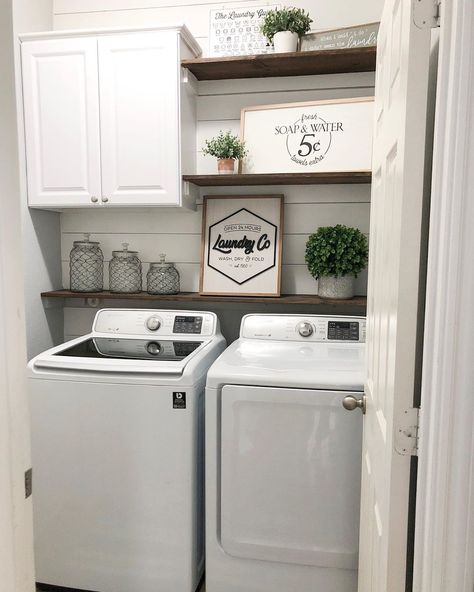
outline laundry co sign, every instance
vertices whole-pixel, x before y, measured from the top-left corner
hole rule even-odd
[[[363,171],[371,169],[373,98],[359,98],[349,100],[323,101],[252,107],[243,109],[241,119],[241,132],[248,149],[248,157],[243,161],[242,173],[273,173]]]
[[[233,198],[213,197],[205,198],[205,212],[203,236],[203,250],[201,284],[201,292],[206,293],[251,295],[262,294],[275,295],[279,294],[281,255],[281,232],[282,196],[240,197]]]

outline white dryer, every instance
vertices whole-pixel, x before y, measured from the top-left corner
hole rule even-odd
[[[33,359],[29,365],[34,486],[33,491],[36,573],[38,582],[77,589],[105,592],[194,592],[202,573],[204,564],[203,451],[204,387],[208,368],[225,347],[216,315],[210,312],[106,309],[96,313],[92,333],[49,350]]]
[[[347,411],[342,405],[357,409],[364,395],[365,318],[286,315],[247,315],[242,320],[240,336],[217,360],[208,373],[206,392],[206,592],[357,592],[357,577],[361,458],[362,414]]]

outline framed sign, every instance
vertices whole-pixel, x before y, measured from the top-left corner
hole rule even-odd
[[[376,46],[380,22],[375,22],[362,25],[338,29],[317,32],[307,34],[301,37],[301,51],[311,51],[343,49]]]
[[[201,260],[200,294],[253,296],[280,296],[282,239],[283,225],[283,195],[248,196],[205,196],[203,204],[203,220]]]
[[[241,114],[241,137],[245,141],[248,154],[240,165],[240,172],[247,174],[315,172],[342,172],[369,171],[371,167],[373,114],[373,97],[358,98],[271,105],[243,108]]]
[[[280,8],[280,4],[268,4],[270,5],[248,6],[240,8],[210,10],[209,51],[209,56],[229,56],[268,53],[273,52],[273,47],[261,32],[260,27],[264,17],[269,10]]]

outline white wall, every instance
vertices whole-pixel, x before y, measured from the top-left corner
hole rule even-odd
[[[20,227],[20,194],[17,146],[16,105],[14,73],[13,25],[11,1],[0,2],[0,237],[0,590],[7,592],[34,592],[34,576],[31,497],[25,500],[24,473],[30,466],[30,455],[25,371],[26,360],[25,328]]]
[[[312,25],[314,31],[357,24],[379,21],[381,16],[383,0],[360,0],[356,2],[349,0],[295,0],[284,2],[262,0],[247,0],[214,2],[210,0],[54,0],[54,29],[63,29],[117,26],[132,26],[160,24],[164,22],[185,23],[199,42],[205,53],[207,52],[208,22],[208,10],[216,8],[227,8],[277,3],[303,8],[309,11],[313,21]]]
[[[40,296],[40,292],[60,288],[61,282],[60,259],[60,227],[59,214],[45,211],[30,210],[27,206],[26,179],[23,134],[22,110],[18,113],[19,123],[19,150],[21,177],[20,181],[22,212],[23,253],[25,262],[25,290],[28,356],[29,358],[59,342],[63,334],[63,312],[61,308],[44,309]],[[15,53],[17,77],[17,93],[21,98],[21,75],[19,46],[17,34],[52,29],[53,11],[52,0],[14,0]]]
[[[181,275],[183,292],[198,290],[201,222],[201,205],[195,213],[155,210],[137,212],[123,211],[69,211],[61,214],[61,255],[64,287],[69,287],[68,259],[72,242],[86,232],[91,232],[94,239],[101,242],[106,260],[110,259],[112,249],[120,248],[121,242],[129,242],[132,249],[139,250],[146,271],[149,262],[157,259],[159,253],[166,252],[169,260],[175,261]],[[282,293],[315,293],[318,285],[309,274],[303,261],[306,238],[320,226],[341,223],[355,226],[368,234],[370,185],[306,186],[230,188],[201,190],[201,194],[258,194],[283,193],[285,197],[285,225],[283,251]],[[198,147],[220,129],[237,131],[239,127],[240,108],[251,105],[373,95],[374,73],[334,75],[247,80],[200,82],[198,86],[197,110],[198,116]],[[207,0],[54,0],[54,29],[71,29],[118,26],[146,26],[168,22],[184,22],[199,41],[206,53],[209,9],[223,6],[227,7],[259,4],[254,0],[212,3]],[[300,0],[291,3],[309,10],[314,21],[314,30],[380,20],[383,0],[373,0],[351,3],[346,0],[324,0],[316,5],[310,0]],[[75,335],[81,326],[83,332],[90,327],[90,313],[76,308],[76,313],[65,315],[65,334]],[[197,173],[214,172],[216,162],[197,151]],[[357,293],[366,293],[366,274],[362,273],[357,282]],[[78,317],[85,319],[81,323],[73,321]]]

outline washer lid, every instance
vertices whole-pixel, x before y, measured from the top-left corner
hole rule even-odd
[[[362,391],[365,380],[365,343],[327,343],[272,341],[262,341],[240,338],[229,347],[212,366],[208,374],[207,387],[218,388],[225,384],[236,384],[306,388],[332,390],[343,390]]]
[[[95,359],[147,360],[155,363],[184,360],[202,345],[203,341],[194,341],[139,339],[104,337],[91,337],[87,339],[54,353],[55,357],[69,357]]]
[[[200,341],[187,339],[150,339],[123,338],[104,336],[100,337],[91,334],[53,348],[34,358],[30,364],[33,370],[37,369],[60,370],[64,372],[78,372],[149,374],[165,374],[182,375],[189,361],[201,352],[213,340],[204,340]]]

